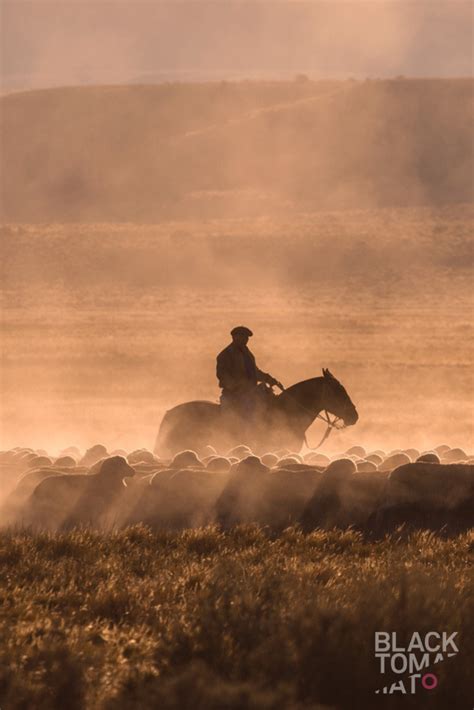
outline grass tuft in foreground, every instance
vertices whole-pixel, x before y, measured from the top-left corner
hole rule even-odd
[[[424,532],[403,540],[396,535],[374,544],[351,532],[317,532],[305,536],[297,529],[289,529],[277,538],[252,525],[224,533],[213,527],[176,533],[156,532],[140,526],[108,535],[79,530],[68,534],[33,534],[20,530],[0,534],[0,635],[0,706],[3,710],[101,708],[111,710],[138,708],[221,710],[339,707],[344,708],[419,708],[472,707],[468,678],[474,663],[474,603],[471,568],[473,540],[470,534],[446,541]],[[374,656],[374,631],[397,631],[400,638],[408,639],[414,631],[458,631],[459,655],[436,666],[438,689],[400,697],[375,695],[374,691],[392,679],[380,675]]]

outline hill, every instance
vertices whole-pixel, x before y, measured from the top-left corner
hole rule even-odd
[[[12,94],[1,98],[2,184],[2,216],[5,221],[32,222],[69,221],[156,221],[163,218],[241,216],[313,209],[450,204],[472,200],[472,80],[419,80],[316,82],[303,79],[291,82],[255,82],[64,88]]]

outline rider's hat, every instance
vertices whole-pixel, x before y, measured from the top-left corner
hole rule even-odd
[[[231,334],[232,336],[241,334],[250,337],[253,335],[253,332],[248,328],[244,326],[240,325],[241,326],[237,326],[232,329]]]

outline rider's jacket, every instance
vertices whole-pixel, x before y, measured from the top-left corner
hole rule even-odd
[[[268,374],[262,371],[257,367],[254,356],[247,346],[240,347],[233,342],[217,355],[217,362],[216,373],[221,389],[233,392],[238,392],[256,386],[258,382],[264,382],[273,383],[274,379]]]

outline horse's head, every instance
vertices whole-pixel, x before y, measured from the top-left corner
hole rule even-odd
[[[358,420],[358,414],[355,406],[351,400],[344,387],[332,374],[329,370],[323,368],[324,384],[323,396],[324,402],[324,408],[344,421],[345,426],[354,425]]]

